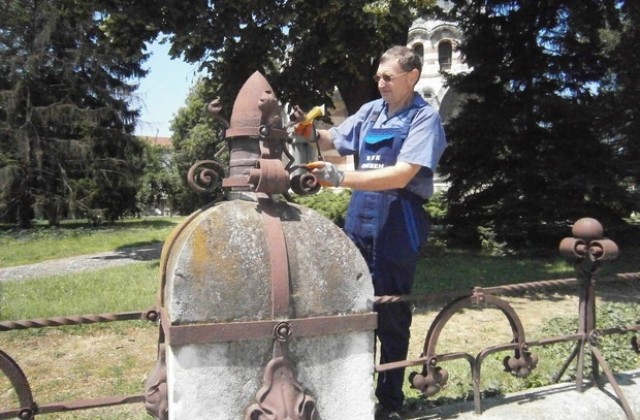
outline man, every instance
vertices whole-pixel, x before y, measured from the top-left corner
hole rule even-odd
[[[433,193],[433,175],[437,164],[447,144],[438,113],[414,91],[422,69],[421,60],[406,46],[394,46],[381,56],[375,79],[382,98],[364,105],[338,127],[304,133],[309,141],[318,141],[321,150],[336,149],[340,155],[356,155],[356,170],[342,172],[329,162],[317,162],[313,172],[323,185],[350,188],[354,190],[345,221],[345,231],[362,252],[371,272],[376,296],[410,294],[420,248],[427,240],[429,224],[427,215],[422,206]],[[412,313],[408,303],[377,305],[378,319],[377,335],[380,341],[380,364],[407,359]],[[403,390],[404,368],[378,374],[376,393],[379,402],[375,419],[402,419],[400,413],[404,400]]]

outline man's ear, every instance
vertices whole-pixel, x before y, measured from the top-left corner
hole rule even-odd
[[[414,86],[416,85],[420,77],[420,72],[417,70],[419,69],[412,69],[410,73],[410,76]]]

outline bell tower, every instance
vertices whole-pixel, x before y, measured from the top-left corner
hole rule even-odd
[[[464,63],[458,48],[463,36],[456,22],[449,14],[454,4],[448,0],[438,0],[437,4],[439,11],[424,16],[414,21],[408,32],[408,47],[412,48],[423,60],[423,68],[421,77],[416,86],[416,91],[420,93],[434,108],[438,110],[444,124],[455,114],[459,98],[454,91],[445,86],[445,78],[443,73],[455,74],[469,71],[468,66]]]

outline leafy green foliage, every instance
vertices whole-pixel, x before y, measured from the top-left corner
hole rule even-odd
[[[444,200],[444,195],[442,192],[438,192],[431,197],[424,207],[428,214],[430,218],[431,224],[440,224],[446,214],[447,210],[446,203]]]
[[[344,225],[347,207],[351,198],[351,190],[343,190],[337,193],[329,190],[322,190],[320,193],[308,196],[298,196],[294,197],[294,201],[299,204],[306,206],[318,212],[334,222],[334,223],[340,227]]]
[[[174,196],[180,185],[180,180],[171,169],[171,158],[172,152],[167,148],[161,146],[145,143],[144,154],[145,167],[140,187],[137,193],[137,199],[138,207],[142,209],[163,209],[169,198]]]
[[[172,176],[179,181],[170,196],[171,207],[183,214],[188,214],[210,202],[218,195],[220,191],[213,191],[205,193],[197,193],[190,188],[187,183],[187,174],[190,168],[199,160],[214,160],[219,162],[223,165],[228,159],[228,152],[224,140],[224,125],[210,116],[206,110],[209,103],[215,96],[210,85],[203,80],[199,80],[193,87],[186,100],[185,106],[179,109],[171,124],[173,151],[171,163]]]
[[[171,43],[171,54],[191,62],[199,62],[202,68],[207,69],[213,84],[219,88],[218,93],[228,118],[233,100],[244,81],[255,71],[264,73],[284,103],[299,104],[304,107],[323,104],[330,105],[333,92],[337,85],[349,112],[355,112],[360,105],[376,96],[377,91],[371,79],[376,68],[378,56],[392,44],[406,44],[407,29],[418,14],[434,4],[434,0],[384,0],[373,2],[363,0],[311,2],[304,0],[277,1],[265,0],[226,0],[191,2],[186,8],[184,3],[167,0],[161,0],[154,3],[152,12],[134,2],[117,1],[122,10],[135,22],[144,17],[148,26],[130,25],[124,21],[112,28],[112,35],[121,40],[131,37],[135,40],[149,36],[149,28],[156,28],[156,35],[162,32],[165,40]]]
[[[630,341],[634,334],[630,332],[599,336],[597,343],[611,369],[615,371],[634,368],[640,366],[640,357],[632,350]],[[636,305],[620,302],[605,302],[596,307],[596,329],[602,329],[615,328],[636,325],[640,322],[640,308]],[[568,317],[566,318],[554,318],[545,326],[544,333],[549,336],[573,334],[577,331],[578,317]],[[576,342],[565,342],[546,347],[542,355],[551,357],[558,353],[569,355],[575,346]],[[574,362],[568,369],[566,373],[571,379],[575,378],[577,366]],[[584,375],[591,375],[591,364],[586,362]]]

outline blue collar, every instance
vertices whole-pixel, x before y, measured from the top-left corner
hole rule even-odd
[[[420,108],[429,104],[425,100],[421,95],[414,91],[414,94],[411,103],[405,108],[404,108],[394,115],[396,116],[405,112],[410,109],[415,108],[415,107]],[[386,115],[388,112],[388,103],[381,99],[379,100],[382,101],[382,107]]]

